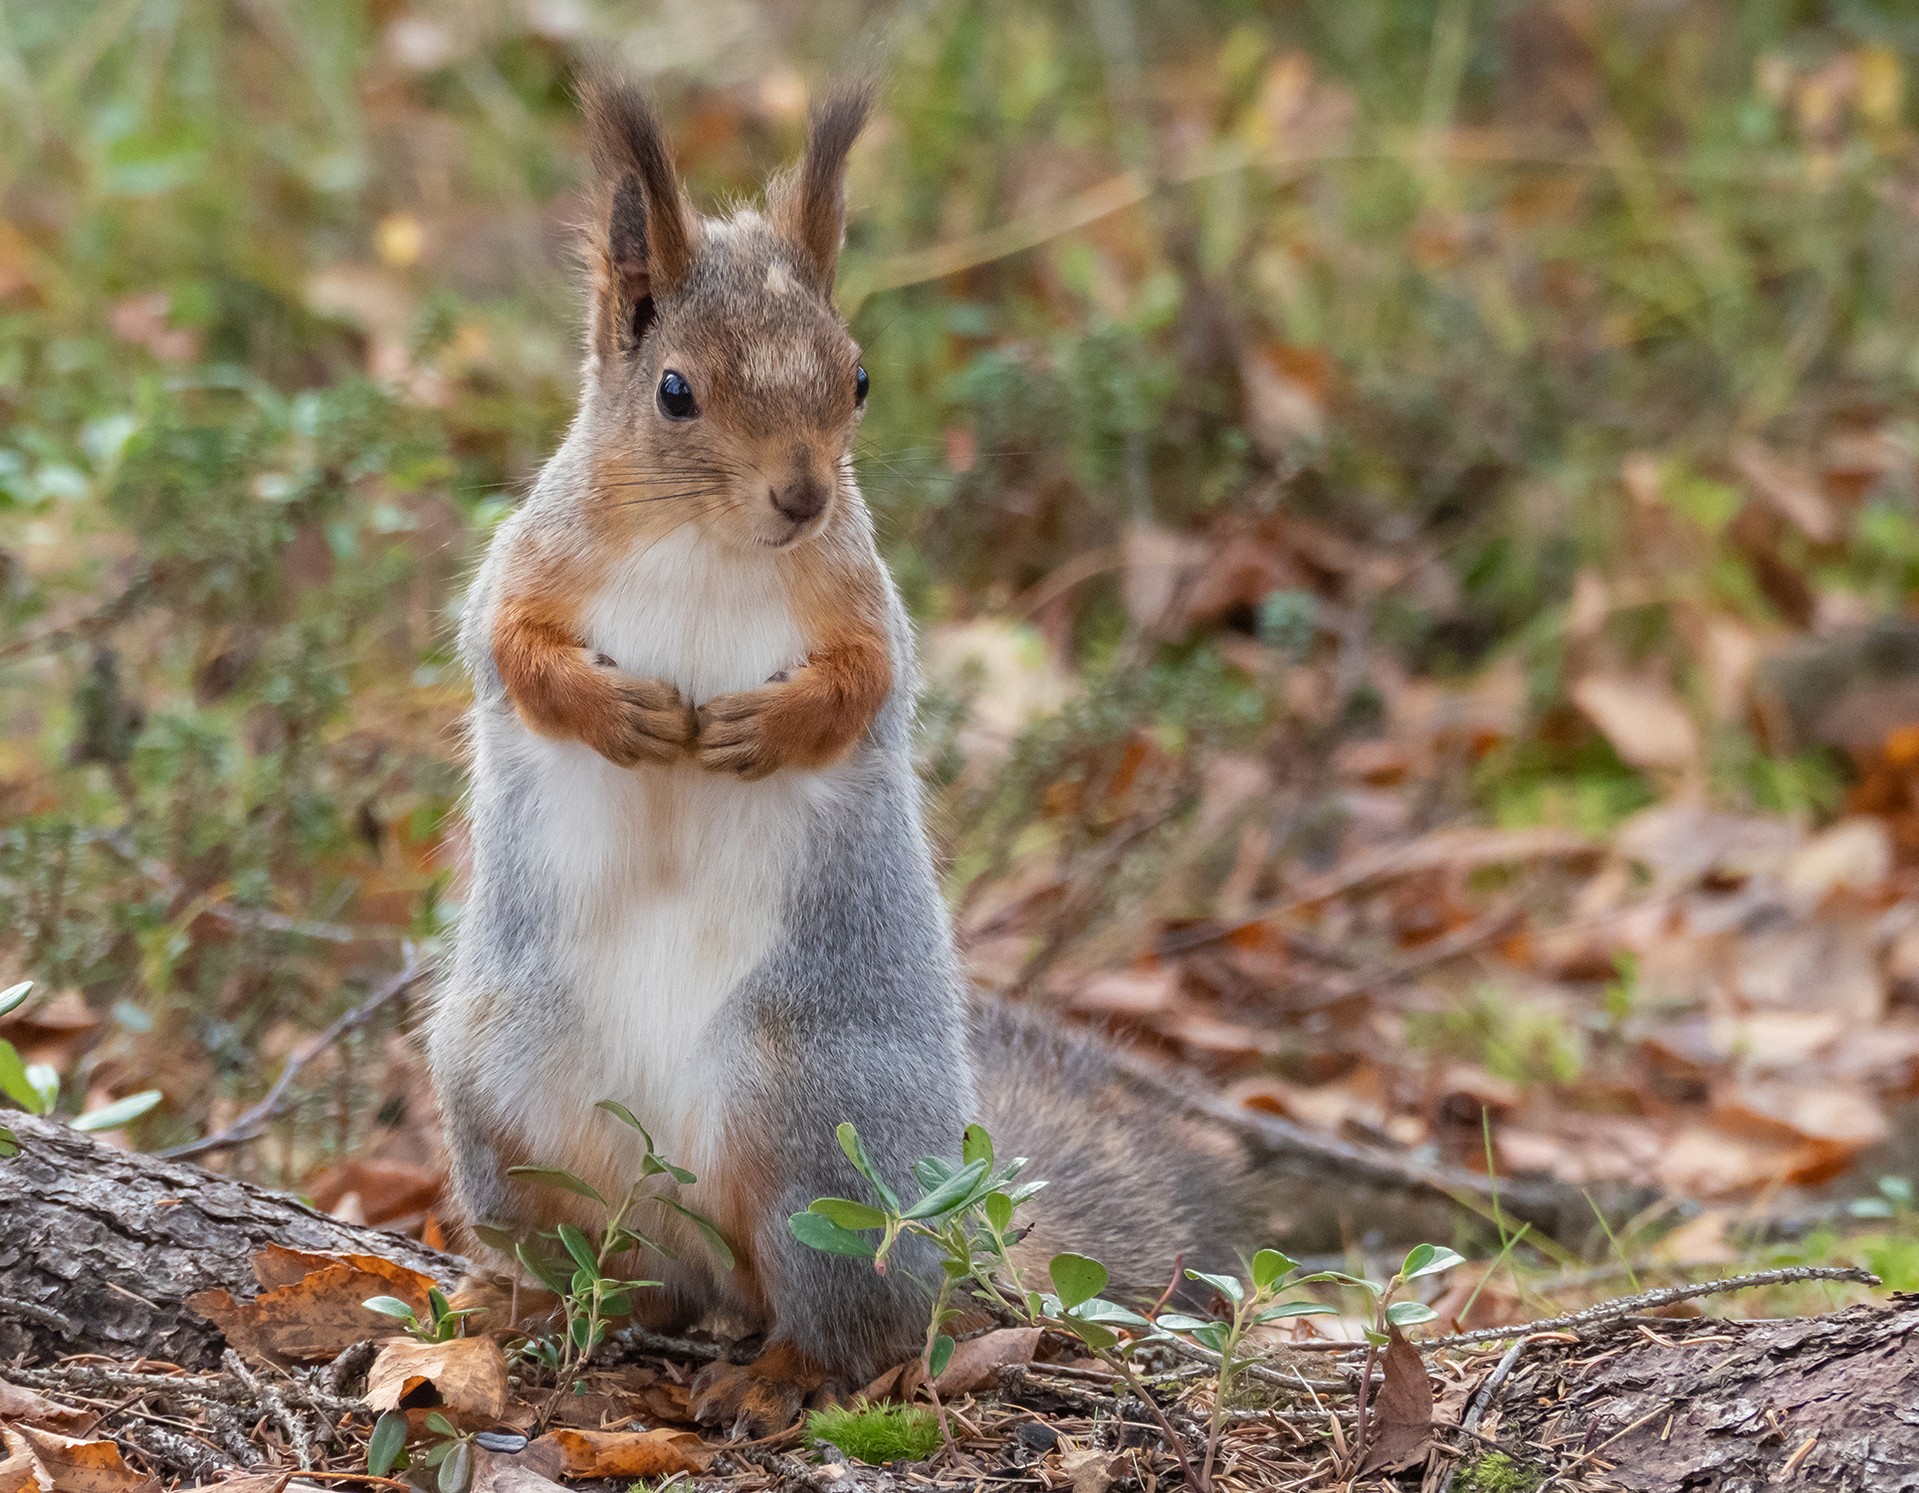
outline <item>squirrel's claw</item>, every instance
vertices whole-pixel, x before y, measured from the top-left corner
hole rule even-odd
[[[781,765],[780,755],[768,734],[766,712],[775,692],[771,687],[718,696],[698,708],[696,754],[701,766],[711,771],[732,773],[750,781],[767,777]]]
[[[726,1426],[732,1439],[757,1439],[779,1433],[794,1423],[807,1397],[821,1385],[822,1375],[805,1357],[786,1345],[776,1345],[754,1362],[743,1365],[720,1362],[709,1363],[693,1380],[691,1409],[698,1424]]]
[[[695,738],[696,714],[673,685],[662,680],[623,678],[614,683],[614,711],[604,742],[595,743],[607,757],[622,766],[675,761],[684,756]]]

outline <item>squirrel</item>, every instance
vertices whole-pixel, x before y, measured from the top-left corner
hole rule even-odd
[[[833,302],[848,154],[870,109],[869,86],[841,86],[812,110],[802,161],[770,184],[764,206],[703,219],[689,205],[652,107],[633,85],[596,78],[581,89],[595,172],[585,244],[591,280],[582,394],[574,423],[523,504],[494,535],[462,612],[459,650],[472,679],[469,884],[450,962],[428,1016],[427,1055],[446,1126],[452,1186],[464,1218],[520,1231],[601,1221],[582,1199],[508,1174],[511,1166],[564,1167],[614,1197],[639,1173],[638,1137],[594,1108],[602,1098],[622,1102],[697,1180],[678,1196],[718,1226],[737,1259],[726,1270],[689,1225],[638,1271],[664,1284],[633,1295],[640,1324],[668,1332],[714,1314],[765,1333],[765,1352],[751,1364],[711,1364],[694,1383],[696,1416],[753,1436],[783,1429],[806,1400],[858,1388],[923,1343],[936,1260],[908,1238],[890,1270],[808,1249],[788,1231],[788,1215],[855,1185],[834,1130],[850,1119],[879,1171],[904,1183],[918,1157],[958,1154],[963,1127],[976,1119],[1050,1185],[1025,1206],[1021,1264],[1069,1247],[1097,1253],[1120,1285],[1154,1297],[1183,1264],[1229,1264],[1262,1217],[1254,1148],[1112,1049],[1009,1008],[969,1001],[926,833],[911,752],[916,682],[913,634],[855,480],[852,446],[870,390],[859,348]]]

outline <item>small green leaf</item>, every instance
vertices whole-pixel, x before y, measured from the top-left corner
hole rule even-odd
[[[654,1141],[646,1127],[638,1120],[627,1106],[613,1099],[601,1099],[595,1107],[610,1114],[639,1133],[648,1152],[654,1151]]]
[[[923,1189],[930,1191],[942,1185],[952,1174],[955,1168],[942,1158],[927,1156],[916,1161],[911,1168],[913,1176]]]
[[[1236,1303],[1243,1301],[1245,1292],[1243,1285],[1237,1278],[1221,1274],[1203,1272],[1187,1269],[1184,1274],[1190,1279],[1203,1282],[1213,1287],[1220,1295]]]
[[[362,1305],[373,1311],[402,1321],[413,1327],[418,1323],[417,1315],[412,1307],[404,1301],[388,1295],[379,1295],[363,1301]]]
[[[38,1113],[38,1095],[28,1076],[26,1066],[11,1042],[0,1039],[0,1092],[31,1113]]]
[[[690,1220],[700,1231],[711,1250],[724,1268],[730,1271],[735,1268],[736,1260],[731,1246],[717,1226],[706,1216],[672,1198],[660,1197],[657,1201]]]
[[[160,1102],[163,1096],[159,1089],[150,1089],[127,1096],[79,1116],[72,1121],[73,1128],[85,1132],[109,1131],[123,1127],[148,1112]]]
[[[851,1200],[836,1198],[820,1198],[809,1204],[809,1211],[823,1215],[843,1229],[862,1229],[885,1228],[888,1216],[877,1208]]]
[[[921,1220],[938,1217],[964,1202],[987,1173],[989,1163],[983,1158],[976,1158],[956,1172],[943,1184],[920,1199],[902,1213],[902,1217],[911,1220]]]
[[[1095,1297],[1108,1281],[1109,1273],[1100,1262],[1076,1253],[1064,1252],[1054,1256],[1049,1264],[1049,1276],[1063,1306],[1068,1310]]]
[[[29,997],[34,987],[33,980],[26,980],[17,983],[0,992],[0,1017],[4,1017],[23,1004]]]
[[[967,1126],[963,1135],[961,1156],[964,1164],[982,1159],[990,1170],[994,1159],[994,1150],[990,1135],[983,1126],[975,1122]]]
[[[935,1378],[944,1371],[951,1359],[956,1346],[955,1340],[949,1335],[942,1333],[935,1337],[928,1356],[928,1366],[929,1376]]]
[[[1159,1316],[1154,1324],[1164,1330],[1180,1332],[1189,1332],[1214,1325],[1211,1319],[1198,1317],[1183,1313],[1170,1313]]]
[[[860,1235],[843,1229],[823,1215],[809,1211],[792,1214],[788,1219],[789,1231],[802,1243],[813,1249],[828,1253],[859,1258],[872,1258],[876,1251],[876,1245]]]
[[[1420,1324],[1437,1320],[1437,1313],[1430,1307],[1419,1301],[1408,1300],[1389,1304],[1386,1310],[1386,1319],[1394,1325],[1401,1327]]]
[[[1136,1327],[1149,1328],[1154,1326],[1149,1320],[1128,1308],[1103,1298],[1093,1297],[1070,1309],[1072,1315],[1081,1320],[1115,1323]]]
[[[507,1168],[507,1175],[525,1177],[540,1184],[554,1186],[608,1206],[606,1198],[585,1181],[570,1171],[562,1168],[517,1165]]]
[[[1013,1199],[1004,1192],[993,1192],[985,1198],[983,1206],[986,1219],[995,1233],[1004,1236],[1011,1226],[1014,1210]]]
[[[1074,1317],[1068,1316],[1062,1319],[1066,1327],[1094,1349],[1101,1350],[1112,1347],[1118,1340],[1118,1335],[1109,1329],[1094,1322],[1083,1321]]]
[[[1252,1279],[1256,1289],[1263,1292],[1271,1291],[1286,1274],[1299,1267],[1297,1261],[1279,1251],[1267,1248],[1257,1251],[1251,1262]]]
[[[478,1223],[470,1225],[471,1232],[482,1242],[495,1249],[508,1253],[512,1253],[517,1242],[515,1235],[503,1227],[488,1223]]]
[[[51,1114],[57,1103],[60,1086],[60,1074],[52,1064],[36,1063],[26,1065],[25,1072],[27,1081],[38,1103],[28,1106],[36,1113],[44,1116]]]
[[[473,1447],[470,1441],[462,1439],[455,1442],[439,1467],[437,1482],[438,1493],[468,1493],[472,1480],[474,1465]]]
[[[888,1209],[898,1211],[900,1204],[897,1196],[881,1177],[868,1158],[856,1129],[850,1122],[842,1122],[836,1129],[836,1137],[843,1152],[863,1177],[876,1191]]]
[[[436,1323],[454,1314],[446,1295],[436,1286],[430,1286],[428,1292],[429,1307],[431,1319]]]
[[[1426,1243],[1414,1246],[1407,1256],[1400,1273],[1402,1279],[1407,1281],[1442,1272],[1465,1262],[1463,1257],[1449,1248]]]
[[[600,1272],[598,1257],[592,1245],[580,1229],[569,1223],[561,1222],[556,1231],[563,1246],[582,1270],[592,1279],[598,1279]]]
[[[435,1410],[426,1415],[425,1423],[429,1430],[442,1437],[451,1438],[459,1436],[457,1428],[443,1412]]]
[[[1314,1302],[1289,1302],[1267,1308],[1258,1313],[1254,1320],[1259,1323],[1268,1323],[1286,1318],[1321,1315],[1336,1315],[1336,1309],[1330,1305]]]
[[[564,1296],[570,1293],[570,1285],[566,1277],[549,1261],[543,1258],[523,1241],[515,1243],[513,1252],[523,1267],[541,1283],[556,1295]]]
[[[1314,1272],[1300,1277],[1291,1284],[1296,1286],[1314,1283],[1335,1283],[1364,1290],[1376,1297],[1384,1294],[1384,1287],[1376,1282],[1342,1272],[1329,1270]]]
[[[19,1154],[19,1146],[16,1134],[10,1129],[4,1126],[0,1126],[0,1160],[9,1159]]]
[[[380,1415],[374,1425],[368,1444],[366,1465],[368,1473],[375,1477],[386,1477],[394,1467],[404,1449],[408,1431],[408,1417],[403,1411],[393,1410]]]

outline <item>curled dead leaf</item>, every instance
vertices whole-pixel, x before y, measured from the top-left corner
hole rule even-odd
[[[0,1493],[52,1493],[52,1479],[18,1431],[0,1423]]]
[[[1383,1380],[1369,1414],[1365,1450],[1358,1475],[1398,1471],[1426,1458],[1430,1449],[1432,1433],[1433,1393],[1421,1354],[1396,1328],[1392,1328],[1390,1341],[1383,1357]]]
[[[255,1258],[254,1271],[263,1288],[252,1300],[240,1301],[224,1289],[202,1291],[188,1298],[186,1305],[221,1329],[230,1344],[244,1356],[271,1361],[313,1361],[330,1359],[359,1341],[385,1335],[392,1323],[362,1304],[370,1297],[388,1294],[406,1302],[423,1317],[429,1312],[427,1293],[433,1283],[427,1276],[377,1256],[313,1254],[270,1245]]]
[[[499,1346],[491,1337],[458,1338],[439,1343],[425,1343],[399,1336],[384,1343],[368,1372],[365,1402],[375,1412],[439,1405],[453,1415],[486,1422],[496,1421],[506,1410],[509,1393],[506,1362]]]
[[[528,1449],[531,1465],[548,1469],[562,1478],[644,1478],[703,1473],[715,1453],[696,1433],[665,1428],[639,1432],[556,1429],[536,1439]]]
[[[35,1392],[0,1379],[0,1421],[31,1424],[73,1435],[89,1427],[99,1418],[94,1412],[59,1404]]]
[[[1038,1328],[1000,1328],[959,1343],[946,1366],[934,1382],[942,1397],[950,1397],[996,1387],[997,1371],[1003,1366],[1030,1363],[1042,1337]]]
[[[70,1437],[24,1424],[13,1429],[49,1480],[41,1485],[55,1493],[158,1493],[159,1482],[127,1466],[113,1441]]]
[[[1674,692],[1663,681],[1594,672],[1579,679],[1570,689],[1573,702],[1626,763],[1643,770],[1685,771],[1699,761],[1701,746],[1697,728]]]

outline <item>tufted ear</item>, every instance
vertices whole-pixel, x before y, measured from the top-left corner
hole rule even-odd
[[[769,213],[777,229],[799,250],[803,269],[823,296],[831,294],[837,260],[844,236],[846,159],[870,112],[875,88],[867,79],[839,83],[810,113],[807,143],[799,168],[777,179],[769,191]]]
[[[582,101],[590,141],[595,179],[587,248],[592,274],[592,342],[602,358],[635,350],[653,320],[655,296],[672,293],[693,264],[694,218],[679,182],[658,121],[645,95],[634,85],[591,76],[582,86]]]

